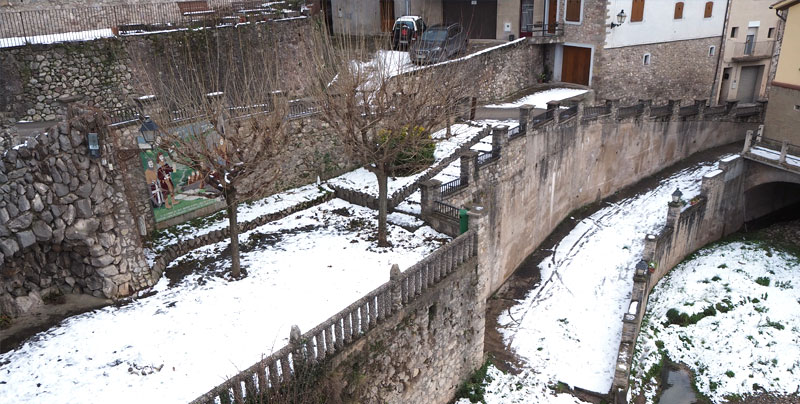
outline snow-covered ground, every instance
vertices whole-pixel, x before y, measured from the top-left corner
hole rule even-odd
[[[0,356],[0,403],[167,403],[188,402],[287,343],[290,326],[296,324],[305,332],[386,281],[392,263],[406,269],[440,246],[448,238],[425,226],[412,233],[395,226],[389,226],[391,248],[378,248],[372,240],[375,230],[374,211],[336,199],[268,224],[242,235],[242,264],[248,277],[231,283],[218,274],[227,270],[230,261],[220,257],[228,241],[198,249],[186,257],[200,260],[205,268],[171,286],[165,277],[156,286],[154,295],[136,300],[122,307],[108,307],[66,319],[58,326],[37,335],[18,348]]]
[[[481,133],[486,125],[495,126],[502,124],[507,126],[511,129],[519,125],[517,121],[480,120],[473,121],[469,124],[455,124],[451,126],[451,136],[447,138],[445,129],[435,132],[432,136],[437,142],[434,154],[434,162],[432,166],[451,155],[462,145],[468,142]],[[342,188],[356,190],[377,197],[378,193],[378,186],[376,176],[364,168],[360,168],[329,180],[328,184]],[[411,176],[401,177],[389,177],[388,182],[388,196],[392,195],[410,184],[429,171],[425,170]],[[489,137],[471,149],[476,150],[491,150],[491,137]],[[454,178],[458,176],[460,164],[458,160],[445,169],[450,173],[456,173]]]
[[[762,388],[774,394],[790,394],[800,390],[800,306],[800,290],[797,274],[800,259],[761,242],[731,242],[708,247],[675,268],[655,288],[650,297],[634,360],[631,394],[639,394],[643,382],[647,384],[644,391],[649,403],[654,403],[655,383],[651,380],[642,380],[652,367],[661,362],[662,352],[673,361],[687,364],[695,374],[698,389],[715,403],[723,402],[726,395],[746,395],[761,392]],[[690,316],[706,311],[708,315],[691,325],[683,326],[668,323],[667,312],[672,309]]]
[[[0,38],[0,48],[20,46],[28,44],[50,44],[58,42],[79,41],[88,41],[103,38],[113,37],[112,29],[98,29],[93,30],[46,35],[42,35],[23,37],[16,37]]]
[[[557,88],[543,91],[528,95],[512,102],[499,104],[486,105],[487,108],[517,108],[525,104],[533,105],[537,108],[547,108],[547,102],[552,101],[558,101],[579,95],[587,92],[588,90],[568,88]]]
[[[772,160],[779,161],[781,153],[780,150],[772,150],[772,149],[760,146],[756,146],[751,148],[749,152],[754,155],[758,156]],[[800,156],[795,156],[788,154],[785,157],[786,164],[787,163],[794,166],[800,167]]]
[[[325,187],[311,184],[302,187],[291,189],[256,201],[239,204],[237,211],[238,222],[242,223],[253,220],[261,216],[277,212],[322,196],[328,191]],[[169,246],[184,240],[195,238],[227,227],[229,223],[226,215],[221,215],[199,227],[189,223],[183,223],[170,227],[163,236],[154,241],[152,247],[154,251],[158,252]]]
[[[703,175],[715,169],[717,165],[708,163],[683,170],[664,180],[656,188],[604,208],[578,223],[572,231],[554,247],[553,252],[540,263],[541,283],[531,289],[528,295],[498,318],[504,340],[525,364],[524,377],[497,373],[493,383],[498,389],[488,395],[487,402],[505,402],[503,396],[520,397],[517,402],[556,402],[541,399],[541,394],[550,394],[548,387],[560,382],[601,393],[608,392],[612,382],[616,356],[621,337],[622,319],[630,297],[634,265],[640,259],[645,236],[658,230],[664,224],[671,193],[679,186],[686,199],[698,194]]]

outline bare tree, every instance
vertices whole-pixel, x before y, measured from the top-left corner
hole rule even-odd
[[[285,138],[284,134],[287,100],[279,91],[281,83],[276,64],[279,59],[275,44],[267,41],[257,32],[257,28],[240,27],[235,29],[187,31],[175,47],[164,49],[157,53],[148,53],[132,48],[131,53],[141,67],[138,73],[144,87],[150,89],[156,100],[156,106],[150,113],[159,130],[160,140],[157,147],[169,153],[174,160],[193,169],[194,181],[202,181],[203,186],[212,188],[225,199],[231,240],[230,247],[232,262],[231,274],[234,279],[240,276],[237,209],[239,203],[253,197],[276,180],[280,170],[275,162]],[[167,184],[168,195],[175,185]]]
[[[450,121],[460,101],[467,96],[477,77],[468,78],[470,70],[465,63],[446,63],[425,67],[411,65],[407,53],[381,50],[391,48],[388,41],[354,36],[328,36],[324,25],[318,25],[313,37],[313,49],[302,63],[305,69],[301,79],[305,90],[321,110],[320,119],[326,122],[339,137],[351,159],[360,164],[375,175],[379,189],[378,242],[379,246],[388,246],[386,225],[388,192],[388,177],[394,173],[413,170],[430,163],[421,157],[432,152],[433,142],[429,134]]]

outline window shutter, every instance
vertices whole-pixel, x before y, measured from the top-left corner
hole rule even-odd
[[[630,22],[641,22],[643,19],[643,12],[645,0],[633,0],[632,5]]]
[[[674,19],[681,19],[683,18],[683,14],[684,2],[678,2],[675,4],[674,15]]]
[[[713,2],[711,1],[705,3],[705,7],[704,18],[711,18],[712,16],[713,6]]]
[[[575,22],[580,22],[581,4],[581,0],[567,0],[566,17],[566,21]]]

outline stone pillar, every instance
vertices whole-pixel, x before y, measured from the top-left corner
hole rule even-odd
[[[751,130],[747,130],[744,145],[742,152],[742,154],[748,153],[750,150],[752,144],[753,136],[753,131]]]
[[[421,196],[420,194],[421,214],[423,221],[433,213],[433,203],[441,199],[441,182],[435,179],[419,182]]]
[[[519,108],[520,113],[519,122],[520,131],[520,135],[524,135],[527,131],[527,126],[528,120],[531,116],[531,112],[535,107],[532,105],[527,104],[523,105]]]
[[[489,220],[488,209],[481,205],[470,205],[465,206],[468,210],[468,224],[470,231],[474,231],[477,236],[477,244],[476,248],[478,265],[477,269],[478,273],[478,284],[476,288],[482,300],[486,300],[491,294],[491,275],[490,271],[492,267],[490,264],[491,260],[491,251],[494,251],[491,244],[492,240]]]
[[[608,107],[610,116],[615,119],[617,118],[619,106],[619,100],[617,99],[607,99],[606,102],[606,106]]]
[[[764,127],[763,123],[762,125],[759,125],[756,135],[756,143],[761,143],[762,141]]]
[[[551,101],[547,103],[547,111],[553,119],[554,122],[557,123],[560,121],[559,111],[560,107],[560,102],[558,101]]]
[[[508,127],[504,125],[500,125],[493,129],[492,142],[492,153],[495,158],[500,155],[502,149],[508,141]]]
[[[666,224],[666,227],[672,227],[674,228],[678,221],[683,205],[680,201],[678,202],[672,202],[672,201],[668,203],[668,212]]]
[[[703,120],[707,101],[706,99],[697,99],[695,100],[695,104],[697,107],[697,120]]]
[[[787,141],[783,141],[781,147],[781,149],[779,161],[781,163],[786,163],[786,157],[788,150],[788,143]]]
[[[577,103],[576,122],[580,123],[583,119],[586,104],[586,100],[581,100],[581,101]],[[580,125],[578,125],[578,128],[580,128]]]
[[[645,243],[643,251],[643,259],[648,262],[653,261],[654,257],[656,245],[656,239],[655,235],[649,234],[645,237]]]
[[[639,99],[639,103],[643,105],[642,114],[642,116],[649,117],[651,114],[651,108],[653,103],[653,99]]]
[[[671,110],[670,120],[673,121],[680,119],[681,100],[670,100]]]
[[[475,167],[472,166],[475,165],[478,153],[477,151],[469,150],[462,153],[460,157],[460,177],[462,184],[467,185],[474,184],[474,179]]]
[[[391,294],[391,314],[398,312],[402,307],[402,303],[401,286],[399,280],[401,273],[399,266],[397,264],[393,264],[390,270]],[[387,316],[389,315],[387,312]]]

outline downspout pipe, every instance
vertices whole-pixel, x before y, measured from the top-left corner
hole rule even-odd
[[[719,71],[724,50],[724,46],[727,33],[727,29],[729,20],[730,5],[732,0],[728,0],[726,3],[725,18],[722,31],[721,40],[717,57],[716,70],[715,68],[714,78],[712,82],[712,86],[709,98],[709,106],[715,105],[715,95],[717,95],[717,80],[719,75]]]

